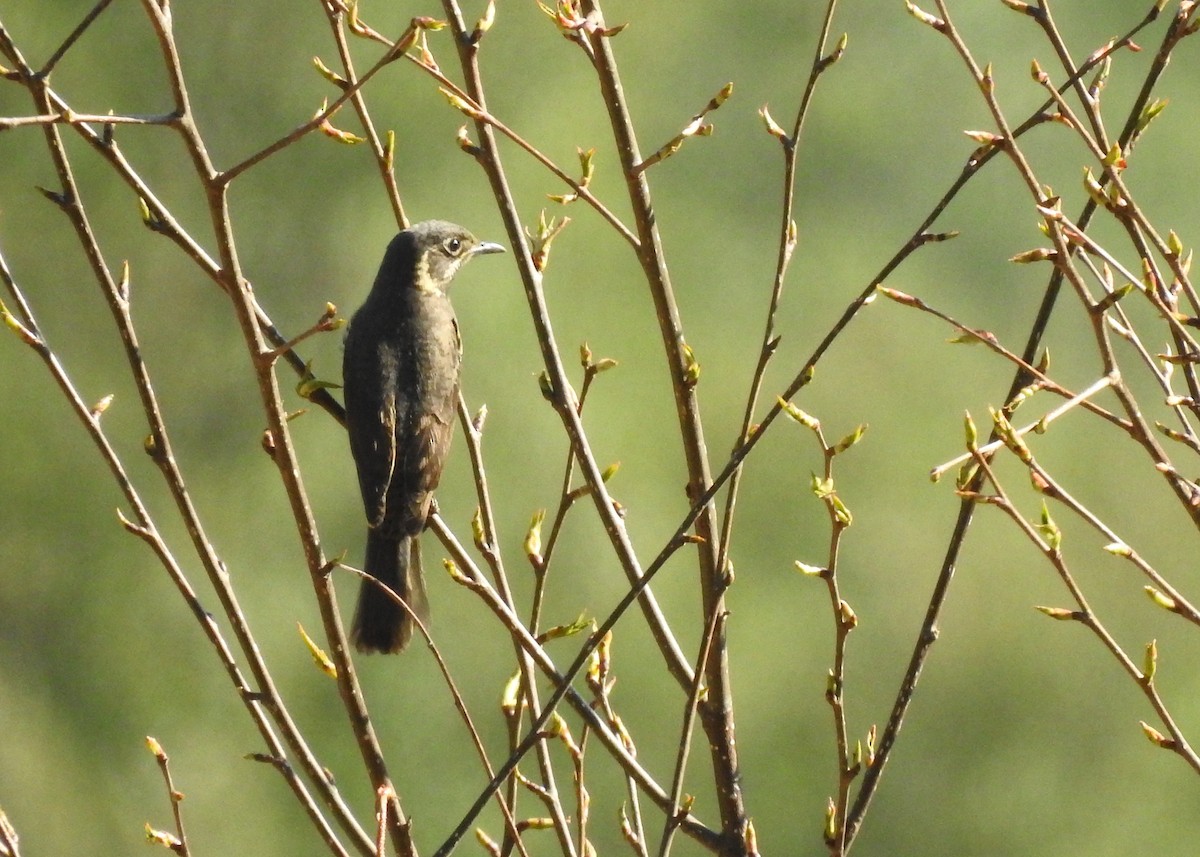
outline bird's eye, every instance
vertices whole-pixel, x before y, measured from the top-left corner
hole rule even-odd
[[[450,238],[445,243],[445,248],[451,256],[456,256],[461,252],[463,244],[462,240],[458,238]]]

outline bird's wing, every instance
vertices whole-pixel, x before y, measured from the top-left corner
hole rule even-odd
[[[395,477],[391,500],[401,498],[403,520],[410,532],[417,533],[425,526],[433,490],[438,486],[451,443],[459,398],[459,366],[461,359],[461,341],[456,318],[450,317],[454,337],[443,357],[451,363],[445,376],[449,383],[436,387],[436,392],[424,401],[415,413],[401,415],[412,421],[399,434]],[[390,509],[393,514],[399,510]]]
[[[411,530],[419,531],[425,524],[432,494],[439,482],[452,438],[457,399],[457,386],[452,394],[425,411],[414,415],[414,423],[402,439],[403,448],[398,450],[397,473],[397,488],[403,487],[402,491],[392,490],[392,500],[400,496],[404,505],[403,518]]]
[[[396,434],[396,405],[394,391],[389,391],[373,404],[377,417],[355,427],[351,434],[352,452],[357,465],[360,487],[368,524],[372,527],[380,526],[385,521],[388,494],[395,474],[397,457]]]
[[[398,420],[394,369],[388,364],[387,355],[376,348],[365,347],[371,339],[363,340],[356,325],[352,322],[346,343],[344,377],[344,388],[348,434],[352,453],[356,466],[368,526],[377,527],[384,523],[386,515],[386,500],[392,483],[397,461],[396,430]]]

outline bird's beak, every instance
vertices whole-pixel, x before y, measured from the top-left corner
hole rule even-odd
[[[500,253],[506,252],[506,248],[497,243],[489,242],[481,242],[472,249],[471,255],[480,255]]]

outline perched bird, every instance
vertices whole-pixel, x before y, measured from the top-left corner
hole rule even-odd
[[[417,538],[425,526],[434,489],[438,485],[451,441],[459,391],[461,344],[456,318],[447,293],[455,274],[474,255],[504,252],[499,244],[479,241],[464,228],[444,221],[425,221],[400,232],[389,244],[368,298],[351,319],[346,338],[343,365],[346,423],[368,525],[364,570],[391,589],[424,621],[428,611]],[[412,637],[414,624],[408,614],[372,582],[362,583],[350,638],[360,652],[400,652]]]

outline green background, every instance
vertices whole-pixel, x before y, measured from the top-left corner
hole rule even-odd
[[[142,736],[155,735],[170,753],[195,854],[318,854],[321,845],[275,772],[241,758],[263,747],[198,628],[151,553],[116,523],[125,502],[39,360],[12,335],[0,337],[0,803],[22,835],[24,854],[134,854],[145,823],[170,828],[169,805]],[[1157,722],[1140,692],[1085,629],[1045,619],[1032,605],[1071,605],[1052,569],[997,511],[979,510],[914,705],[856,848],[863,854],[1187,854],[1200,834],[1195,772],[1145,741],[1137,721]],[[808,73],[824,3],[607,3],[607,21],[631,24],[613,43],[644,153],[670,138],[729,80],[736,92],[710,119],[717,128],[648,174],[687,337],[701,365],[700,400],[714,470],[733,446],[757,352],[776,255],[783,158],[756,113],[763,103],[788,128]],[[282,489],[258,442],[265,422],[229,302],[171,243],[141,227],[136,199],[77,137],[64,135],[109,265],[131,261],[134,315],[185,477],[291,711],[368,824],[370,795],[333,684],[314,670],[294,627],[321,628]],[[841,590],[861,620],[850,641],[846,696],[853,735],[886,721],[958,508],[951,481],[930,485],[927,470],[961,451],[964,408],[982,425],[1009,385],[1011,369],[984,348],[947,345],[952,329],[880,299],[838,340],[797,402],[837,438],[866,421],[866,439],[837,463],[838,492],[856,515],[840,557]],[[800,237],[777,323],[783,341],[768,374],[764,402],[784,388],[844,308],[897,250],[955,177],[974,145],[960,131],[994,126],[949,42],[906,15],[902,2],[844,3],[833,30],[850,34],[846,57],[822,79],[802,140],[796,214]],[[828,518],[807,487],[821,459],[808,431],[779,423],[749,460],[734,538],[729,633],[743,785],[764,854],[820,854],[823,805],[835,787],[833,731],[823,692],[834,639],[825,588],[794,573],[792,561],[825,562]],[[611,484],[643,562],[653,557],[687,511],[678,431],[652,305],[629,250],[591,210],[576,204],[553,252],[545,287],[559,345],[570,360],[581,342],[621,364],[596,382],[584,418],[598,460],[622,464]],[[261,303],[285,333],[306,329],[331,300],[347,315],[363,297],[395,224],[368,151],[313,134],[239,178],[231,196],[239,255]],[[57,183],[38,128],[0,132],[0,247],[60,358],[87,400],[116,395],[103,424],[207,606],[218,608],[141,443],[146,430],[109,315],[62,215],[34,189]],[[175,2],[172,15],[198,123],[218,167],[238,161],[305,121],[333,91],[310,67],[314,54],[335,67],[336,53],[318,3],[194,4]],[[454,288],[466,349],[464,389],[470,407],[488,404],[485,454],[508,571],[526,604],[531,582],[520,545],[532,511],[556,506],[566,448],[559,421],[538,393],[539,352],[511,256],[475,262]],[[1006,264],[1010,255],[1044,243],[1029,197],[1009,163],[997,158],[933,227],[963,234],[919,252],[887,281],[1020,350],[1049,268]],[[630,223],[602,105],[587,60],[532,3],[509,0],[482,45],[481,60],[491,111],[573,173],[576,147],[597,148],[594,192]],[[362,660],[361,676],[420,848],[430,853],[485,781],[428,653],[419,649],[401,658]],[[1161,480],[1122,435],[1078,411],[1033,444],[1041,460],[1186,594],[1196,583],[1194,532]],[[376,127],[396,129],[396,172],[409,216],[451,219],[507,244],[481,169],[453,143],[462,118],[413,65],[396,62],[366,88]],[[1098,550],[1105,541],[1057,508],[1069,559],[1097,612],[1135,659],[1157,637],[1160,689],[1185,733],[1200,719],[1195,630],[1150,604],[1132,567]],[[117,0],[59,65],[52,82],[78,112],[161,113],[171,105],[155,41],[140,4]],[[1195,241],[1194,136],[1200,97],[1196,43],[1183,43],[1159,89],[1172,103],[1133,155],[1127,178],[1153,223]],[[477,601],[436,570],[440,547],[425,537],[435,632],[497,762],[505,744],[497,702],[510,667],[493,656],[508,644]],[[630,614],[616,631],[614,700],[649,771],[668,782],[684,698],[662,672],[639,617]],[[291,424],[326,553],[361,559],[362,517],[343,431],[316,409]],[[1043,98],[1027,71],[1034,57],[1061,80],[1051,48],[1032,22],[997,3],[950,5],[979,63],[993,62],[1001,101],[1015,125]],[[547,621],[606,615],[626,585],[589,506],[574,510],[551,575]],[[118,128],[117,138],[137,168],[205,248],[214,245],[201,194],[178,137],[161,128]],[[5,0],[0,19],[33,65],[45,60],[90,5]],[[1037,172],[1077,212],[1088,154],[1063,126],[1045,126],[1022,140]],[[1142,5],[1113,0],[1054,4],[1059,25],[1077,60],[1140,20]],[[1068,297],[1048,335],[1056,379],[1079,390],[1101,374],[1083,311]],[[687,653],[700,639],[694,562],[681,553],[654,586]],[[593,839],[601,853],[619,853],[620,779],[594,744],[589,755]],[[1162,21],[1117,57],[1103,106],[1115,134],[1163,33]],[[561,185],[508,141],[500,149],[528,225]],[[461,438],[438,495],[445,517],[464,539],[475,500]],[[363,18],[387,35],[438,4],[364,2]],[[688,785],[700,817],[716,823],[703,747],[695,748]],[[304,343],[319,377],[338,378],[340,333]],[[19,86],[0,80],[0,116],[28,115],[31,104]],[[1020,469],[999,468],[1027,516],[1039,508]],[[1160,419],[1160,401],[1126,349],[1131,382]],[[444,72],[458,80],[448,34],[429,39]],[[375,61],[378,45],[354,43],[360,71]],[[1034,421],[1052,401],[1043,396],[1018,421]],[[490,808],[480,823],[496,837],[500,821]],[[339,581],[343,610],[357,584]],[[358,131],[349,109],[334,124]],[[1123,248],[1109,223],[1096,233]],[[647,808],[652,843],[662,822]],[[681,837],[676,854],[700,852]],[[551,649],[566,664],[570,643]]]

